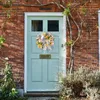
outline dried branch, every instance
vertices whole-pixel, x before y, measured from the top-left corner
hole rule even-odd
[[[58,6],[58,8],[66,9],[64,8],[66,8],[63,4],[56,2],[52,1],[54,2],[51,2],[44,4],[41,3],[40,0],[36,0],[38,4],[20,4],[22,3],[18,4],[12,4],[12,6],[17,6],[30,7],[40,7],[44,6],[53,5],[53,4]],[[3,4],[4,3],[0,2],[0,6],[3,6]]]
[[[78,36],[74,42],[73,45],[75,45],[75,43],[79,40],[81,32],[81,30],[78,24],[74,19],[71,13],[70,12],[70,16],[72,20],[76,26],[78,31]]]
[[[70,75],[72,73],[73,69],[73,63],[74,65],[73,60],[73,45],[71,45],[70,50],[70,59],[68,67],[70,68]],[[70,39],[71,41],[72,39],[72,27],[70,21],[69,16],[65,16],[67,17],[67,22],[69,27]]]
[[[41,0],[36,0],[38,4],[42,5],[43,4],[39,1]]]
[[[38,7],[51,5],[56,3],[52,2],[49,2],[51,3],[43,4],[20,4],[22,3],[18,4],[12,4],[12,6],[18,6],[31,7]],[[3,3],[0,3],[1,6],[3,6]]]
[[[80,23],[81,31],[82,33],[82,28],[84,21],[78,11],[76,11],[76,12],[78,16],[81,21]]]

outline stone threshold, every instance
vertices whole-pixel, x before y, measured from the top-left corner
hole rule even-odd
[[[59,97],[59,92],[52,92],[46,91],[48,92],[30,92],[24,93],[24,96],[31,97]]]

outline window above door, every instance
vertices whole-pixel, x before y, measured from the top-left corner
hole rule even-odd
[[[55,31],[59,31],[59,20],[48,20],[48,31],[53,31],[51,32]]]
[[[43,20],[32,20],[32,24],[31,22],[32,26],[32,31],[43,31]]]
[[[44,26],[47,27],[47,31],[50,32],[58,32],[59,30],[59,20],[48,20],[48,18],[46,24],[47,22],[47,26]],[[32,20],[31,23],[31,31],[34,32],[38,32],[43,31],[43,25],[44,27],[43,23],[44,23],[43,20]]]

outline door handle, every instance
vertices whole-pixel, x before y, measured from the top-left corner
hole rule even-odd
[[[64,44],[61,44],[61,47],[64,47]]]

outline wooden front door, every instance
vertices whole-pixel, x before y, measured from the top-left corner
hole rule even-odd
[[[49,16],[47,13],[47,15],[27,16],[26,22],[28,22],[24,24],[27,24],[25,28],[27,28],[26,37],[26,47],[27,49],[25,54],[27,55],[25,61],[27,62],[26,65],[26,71],[24,71],[28,74],[26,75],[27,85],[25,82],[26,86],[26,91],[57,91],[59,90],[58,86],[59,76],[60,73],[63,73],[63,71],[66,65],[66,64],[65,56],[63,56],[67,54],[62,46],[62,44],[65,42],[63,41],[65,37],[64,30],[64,23],[63,16],[59,16],[55,15]],[[36,44],[36,39],[38,35],[44,33],[42,32],[46,32],[52,34],[54,38],[54,47],[53,45],[52,50],[43,50],[38,48]],[[47,57],[43,57],[42,55],[46,55]],[[48,58],[47,53],[50,57],[48,60]]]

